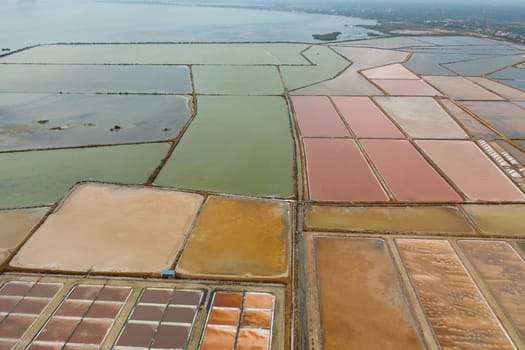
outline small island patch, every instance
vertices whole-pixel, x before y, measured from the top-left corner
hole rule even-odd
[[[326,41],[331,41],[339,39],[337,38],[343,33],[341,32],[331,32],[333,33],[321,34],[314,34],[312,35],[313,39],[317,40]]]

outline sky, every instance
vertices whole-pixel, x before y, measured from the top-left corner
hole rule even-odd
[[[497,5],[502,4],[525,5],[525,0],[458,0],[440,0],[439,3],[447,3],[459,5],[464,4],[468,4],[475,5],[483,3],[484,4],[492,4]],[[405,3],[414,3],[423,4],[427,3],[431,4],[435,4],[435,2],[428,0],[328,0],[325,2],[333,2],[350,3],[354,2],[359,3],[390,3],[394,4]],[[236,0],[236,2],[256,3],[267,2],[278,2],[278,1],[286,3],[286,2],[290,3],[297,2],[323,3],[326,1],[318,0]],[[216,1],[220,3],[220,0]]]
[[[321,4],[332,3],[341,3],[345,4],[358,3],[364,4],[368,3],[397,4],[427,4],[431,5],[440,4],[469,5],[475,6],[480,4],[497,6],[505,4],[514,5],[521,5],[525,6],[525,0],[441,0],[437,1],[429,0],[195,0],[191,1],[185,0],[92,0],[92,1],[139,2],[148,2],[185,3],[208,3],[223,4],[228,3],[243,4],[241,3],[250,4],[274,3],[278,2],[285,3],[317,3]],[[33,2],[38,0],[17,0],[21,2]]]

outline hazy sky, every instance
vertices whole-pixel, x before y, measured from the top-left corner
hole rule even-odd
[[[146,3],[149,1],[155,2],[156,1],[170,3],[181,3],[190,4],[191,2],[198,3],[215,3],[219,4],[229,3],[242,4],[240,3],[250,4],[273,3],[277,2],[288,3],[317,3],[326,5],[328,3],[341,3],[345,4],[358,3],[362,4],[371,3],[411,4],[427,4],[431,5],[440,4],[469,5],[475,6],[480,4],[497,6],[503,4],[521,5],[525,6],[525,0],[441,0],[437,1],[427,0],[196,0],[192,1],[184,0],[91,0],[94,1],[119,1],[126,2],[126,1]],[[37,0],[18,0],[23,1],[31,2]]]
[[[474,5],[482,3],[485,4],[492,4],[496,6],[500,4],[516,4],[525,5],[525,0],[440,0],[438,3],[448,3],[460,5],[461,4],[470,4]],[[371,2],[380,3],[403,3],[434,4],[436,3],[429,0],[328,0],[325,2],[333,2],[350,3],[354,2],[359,3],[367,3]],[[280,0],[282,2],[303,2],[322,3],[325,1],[319,0]],[[242,1],[247,2],[259,3],[264,2],[274,2],[279,0],[233,0],[240,3]]]

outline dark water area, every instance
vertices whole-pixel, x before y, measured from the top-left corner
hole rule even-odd
[[[333,32],[342,32],[338,40],[366,38],[370,30],[356,26],[376,23],[372,20],[365,20],[357,18],[306,13],[194,6],[182,6],[166,3],[142,1],[128,2],[85,0],[66,1],[62,0],[2,0],[0,4],[0,23],[2,27],[0,34],[0,49],[8,49],[14,50],[38,44],[65,42],[159,42],[185,41],[238,42],[291,41],[314,42],[311,34],[321,34]]]

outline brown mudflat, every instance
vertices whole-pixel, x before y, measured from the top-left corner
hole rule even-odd
[[[470,277],[449,243],[445,240],[409,239],[398,239],[396,242],[415,289],[442,349],[488,349],[495,350],[514,349],[503,329]]]
[[[370,239],[326,238],[315,238],[315,245],[319,283],[319,298],[324,339],[324,349],[394,349],[405,350],[422,348],[406,305],[396,272],[383,240]]]
[[[521,333],[522,339],[525,335],[525,306],[522,301],[525,300],[525,262],[507,242],[497,241],[464,240],[459,242],[460,246],[466,252],[467,256],[481,276],[499,303]]]

